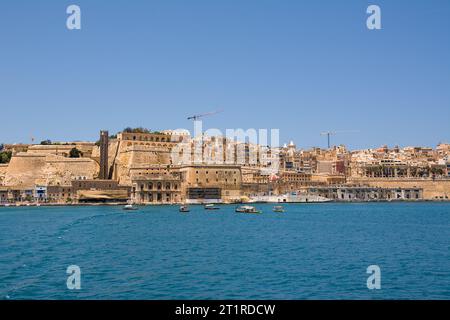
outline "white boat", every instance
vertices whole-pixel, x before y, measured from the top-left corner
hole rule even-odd
[[[218,210],[221,209],[217,206],[213,204],[206,204],[204,207],[205,210]]]
[[[124,210],[137,210],[139,209],[131,204],[128,204],[124,206],[123,209]]]
[[[284,206],[274,206],[273,209],[274,212],[280,213],[284,213],[285,211],[283,207]]]
[[[179,207],[179,211],[183,213],[186,213],[190,211],[189,207],[187,205],[183,205]]]
[[[244,206],[237,207],[235,210],[235,212],[240,213],[257,214],[261,214],[262,212],[261,210],[257,210],[255,207],[246,205],[242,205]]]

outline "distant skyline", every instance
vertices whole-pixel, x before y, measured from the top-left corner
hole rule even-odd
[[[280,129],[280,144],[294,140],[298,148],[327,147],[326,137],[320,135],[322,131],[355,130],[359,133],[344,133],[332,137],[332,145],[344,144],[351,149],[374,148],[384,144],[404,146],[417,145],[434,147],[440,142],[450,142],[450,2],[446,0],[386,1],[347,0],[343,1],[254,0],[126,1],[46,1],[4,0],[0,9],[0,114],[1,124],[0,143],[29,143],[32,136],[36,142],[47,139],[55,141],[97,140],[100,129],[108,129],[112,135],[126,127],[144,127],[154,130],[185,128],[192,132],[192,122],[185,118],[192,115],[222,109],[222,113],[204,119],[204,128]],[[382,14],[382,30],[369,31],[366,27],[366,8],[371,4],[380,5]],[[80,6],[82,14],[82,29],[69,31],[66,27],[66,9],[71,3]]]

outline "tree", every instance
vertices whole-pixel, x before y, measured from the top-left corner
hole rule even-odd
[[[140,127],[134,128],[128,127],[124,129],[123,132],[128,133],[151,133],[151,130],[150,130],[146,128]]]
[[[51,145],[52,143],[52,141],[48,139],[46,140],[44,140],[39,143],[42,145]]]
[[[2,164],[9,163],[11,159],[12,155],[12,152],[10,151],[3,151],[1,152],[0,153],[0,164]]]
[[[82,152],[75,147],[71,149],[69,155],[70,158],[79,158],[83,156]]]

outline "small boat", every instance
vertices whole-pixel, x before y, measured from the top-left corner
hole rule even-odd
[[[215,204],[206,204],[204,207],[205,210],[217,210],[221,209],[219,207],[214,205]]]
[[[273,212],[281,213],[285,212],[284,208],[281,206],[274,206],[273,208]]]
[[[180,205],[179,211],[183,213],[189,212],[190,211],[188,206],[184,205],[182,205],[181,207]]]
[[[128,204],[124,206],[123,209],[124,210],[137,210],[139,209],[131,204]]]
[[[259,210],[258,211],[255,207],[251,206],[246,205],[238,207],[235,210],[235,212],[240,213],[257,214],[259,214],[263,212]]]

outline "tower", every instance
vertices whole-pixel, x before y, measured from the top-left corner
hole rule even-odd
[[[105,179],[105,180],[109,178],[108,157],[108,156],[109,135],[108,131],[104,130],[100,131],[100,166],[99,179]]]

